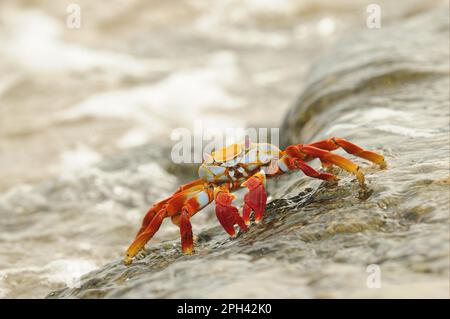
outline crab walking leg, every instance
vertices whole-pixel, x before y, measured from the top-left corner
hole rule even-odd
[[[382,168],[386,167],[386,163],[383,156],[377,153],[372,151],[366,150],[357,145],[350,142],[342,138],[336,137],[331,137],[330,139],[324,140],[319,141],[308,144],[310,146],[318,148],[325,150],[332,151],[337,149],[341,147],[343,149],[348,153],[353,155],[370,161],[378,165]]]
[[[144,231],[139,235],[136,238],[127,250],[126,255],[124,259],[124,263],[127,264],[131,263],[133,258],[139,251],[154,235],[159,229],[162,223],[163,219],[167,216],[167,211],[165,206],[161,210],[156,213],[152,220]]]
[[[212,191],[207,190],[204,185],[197,185],[174,194],[171,198],[169,198],[158,212],[154,216],[145,229],[135,239],[128,249],[124,261],[126,264],[131,262],[133,257],[137,254],[154,235],[159,229],[164,218],[178,214],[182,209],[185,203],[191,198],[199,198],[204,199],[200,196],[204,192],[206,193],[206,197],[211,196],[212,199]],[[198,206],[199,210],[205,206],[202,200]],[[207,204],[211,201],[209,200],[206,204]]]
[[[202,185],[205,183],[204,180],[200,179],[198,179],[186,184],[180,186],[174,194],[176,194],[187,190],[197,186]]]
[[[316,170],[303,161],[297,158],[287,157],[289,156],[284,156],[279,160],[278,165],[280,171],[285,172],[296,170],[303,170],[304,174],[310,177],[316,178],[331,182],[334,181],[338,181],[338,177],[332,174],[328,173],[323,173]]]
[[[192,227],[190,221],[190,214],[186,208],[183,208],[182,212],[181,212],[179,220],[180,222],[179,227],[180,225],[180,230],[181,242],[182,252],[186,254],[192,254],[193,250],[193,238]]]
[[[167,202],[171,199],[169,198],[159,202],[150,208],[146,214],[142,222],[142,224],[138,232],[137,233],[135,238],[139,237],[147,228],[150,223],[154,218],[157,213],[167,205]]]
[[[179,226],[180,226],[180,223],[181,213],[177,215],[171,216],[171,220],[174,225]]]
[[[189,189],[195,187],[204,183],[204,181],[200,179],[198,179],[190,183],[180,186],[178,189],[172,196],[161,201],[152,206],[146,214],[142,222],[142,224],[138,232],[137,233],[136,238],[145,230],[157,212],[162,209],[163,206],[167,204],[167,202],[173,198],[173,196]]]
[[[228,189],[216,188],[216,196],[215,200],[216,208],[216,215],[220,223],[225,230],[231,237],[235,237],[235,232],[234,225],[237,224],[242,231],[246,231],[247,227],[242,218],[238,213],[238,209],[234,206],[232,206],[232,201],[237,197],[230,193]]]
[[[361,186],[364,186],[364,175],[361,171],[358,165],[344,157],[326,150],[320,149],[319,148],[307,145],[303,145],[291,145],[286,149],[286,153],[291,156],[301,158],[307,156],[314,158],[318,158],[323,161],[329,163],[336,165],[349,172],[353,173],[356,177]],[[310,160],[310,158],[307,159]]]
[[[250,222],[250,215],[251,211],[254,211],[255,223],[259,223],[262,219],[266,206],[267,198],[267,194],[265,190],[265,185],[266,177],[264,171],[260,171],[252,176],[241,185],[248,188],[249,192],[244,196],[243,219],[247,226]]]
[[[179,222],[181,241],[182,252],[186,254],[193,254],[193,238],[192,227],[190,222],[190,218],[206,206],[213,200],[214,196],[212,190],[205,189],[205,190],[197,194],[193,197],[186,201],[181,210],[180,214],[174,216],[179,216]]]

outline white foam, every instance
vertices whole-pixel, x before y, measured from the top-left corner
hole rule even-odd
[[[149,131],[144,128],[137,128],[127,131],[117,142],[117,146],[120,148],[127,148],[139,146],[144,144],[149,140],[149,136],[148,132]]]
[[[59,259],[51,262],[44,267],[46,272],[44,276],[49,282],[54,283],[63,283],[72,288],[79,287],[80,283],[81,276],[99,267],[93,262],[89,260],[81,259]]]
[[[377,129],[381,131],[399,135],[410,137],[432,137],[436,135],[436,131],[429,129],[424,129],[410,128],[402,126],[397,125],[385,124],[386,125],[381,125],[375,126],[375,129]]]
[[[0,298],[4,298],[7,294],[8,293],[8,289],[3,287],[4,285],[4,280],[6,279],[7,275],[6,273],[2,272],[0,272]]]
[[[335,31],[336,27],[336,25],[335,20],[330,17],[327,17],[320,20],[317,26],[318,33],[324,36],[327,36],[331,34]]]
[[[66,43],[62,41],[61,37],[63,29],[61,23],[55,19],[48,16],[36,10],[31,10],[15,17],[9,21],[12,33],[7,40],[2,45],[0,42],[0,48],[15,61],[17,61],[27,68],[35,70],[68,70],[85,71],[99,68],[111,72],[118,72],[126,74],[141,75],[148,74],[149,69],[168,69],[168,64],[161,61],[140,60],[132,56],[125,54],[92,49],[73,43]]]
[[[100,161],[101,155],[84,145],[78,145],[76,148],[62,152],[60,156],[61,159],[59,164],[56,169],[60,171],[67,172],[79,170],[90,166]]]
[[[112,91],[93,95],[56,116],[60,120],[76,120],[84,117],[111,118],[131,119],[141,124],[136,130],[128,132],[118,143],[122,147],[143,143],[147,136],[166,133],[167,127],[185,125],[199,118],[208,119],[215,111],[223,113],[239,108],[244,104],[242,100],[229,94],[227,88],[235,83],[239,73],[235,56],[227,52],[219,52],[212,55],[204,67],[185,70],[173,73],[155,84],[137,86],[132,88]]]
[[[219,37],[226,41],[229,41],[242,46],[251,46],[258,45],[276,48],[282,48],[289,44],[291,39],[287,36],[278,32],[266,30],[258,30],[250,26],[255,19],[255,16],[277,15],[281,18],[292,14],[298,5],[289,0],[224,0],[211,2],[193,1],[205,13],[199,17],[195,23],[195,28],[200,32],[210,37]],[[248,28],[244,27],[247,24]]]

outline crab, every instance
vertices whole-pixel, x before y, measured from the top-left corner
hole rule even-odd
[[[190,219],[197,213],[210,203],[215,202],[215,212],[218,220],[226,232],[232,237],[236,236],[235,224],[242,231],[246,231],[250,223],[252,212],[255,223],[259,223],[262,219],[266,207],[267,195],[265,188],[266,178],[278,176],[289,172],[301,170],[307,176],[320,179],[329,182],[337,182],[339,178],[328,171],[331,166],[335,166],[354,174],[361,187],[365,187],[365,178],[359,166],[350,160],[331,151],[341,148],[349,154],[368,160],[384,168],[386,164],[383,156],[375,152],[364,149],[342,138],[334,137],[307,144],[290,145],[283,151],[270,143],[252,143],[247,137],[244,142],[231,145],[204,155],[204,160],[198,169],[199,179],[181,186],[173,195],[156,203],[149,209],[135,238],[126,252],[124,263],[129,265],[138,253],[155,234],[159,229],[164,219],[170,217],[173,223],[179,226],[182,252],[186,254],[193,254],[193,235]],[[244,186],[248,191],[244,197],[244,203],[241,214],[233,202],[236,197],[232,192]],[[316,158],[320,160],[323,170],[318,171],[306,163]]]

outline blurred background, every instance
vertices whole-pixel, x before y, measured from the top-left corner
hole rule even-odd
[[[160,193],[153,189],[120,213],[106,200],[98,207],[86,207],[86,212],[59,213],[70,195],[59,193],[57,208],[51,206],[49,197],[30,196],[29,190],[35,185],[45,185],[46,181],[58,180],[70,190],[74,176],[86,176],[87,185],[96,180],[98,171],[91,169],[105,158],[120,154],[125,150],[147,145],[146,151],[166,162],[170,160],[162,150],[171,146],[170,133],[177,127],[192,128],[195,119],[200,119],[210,127],[279,127],[287,110],[302,90],[309,67],[341,37],[366,28],[367,7],[372,1],[343,0],[210,0],[109,0],[89,1],[11,0],[0,2],[0,191],[1,195],[0,206],[0,297],[42,297],[52,289],[63,286],[76,277],[120,256],[139,224],[145,205],[169,193],[178,182],[173,175],[169,175],[154,163],[142,163],[142,170],[136,173],[139,184],[150,175],[159,180]],[[382,9],[382,23],[387,25],[414,16],[446,2],[436,0],[378,1]],[[69,15],[67,8],[73,2],[81,7],[81,28],[69,28],[66,23]],[[127,197],[126,191],[115,184],[112,176],[107,186],[114,196]],[[177,237],[176,229],[170,229],[157,240]],[[30,214],[38,209],[40,214]]]

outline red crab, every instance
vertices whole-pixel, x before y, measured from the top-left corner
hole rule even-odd
[[[272,144],[262,143],[252,143],[247,139],[245,143],[230,145],[204,156],[206,158],[199,168],[199,179],[182,186],[171,196],[153,205],[145,216],[135,239],[127,250],[124,261],[127,265],[132,262],[133,258],[155,234],[158,230],[164,218],[171,217],[172,222],[180,227],[182,253],[192,254],[193,250],[193,236],[190,218],[214,200],[216,205],[215,209],[217,218],[227,233],[231,236],[235,235],[234,225],[238,225],[242,231],[246,231],[250,221],[250,214],[254,211],[254,219],[257,224],[261,220],[265,210],[267,197],[265,189],[266,177],[272,177],[296,170],[301,170],[308,176],[328,181],[338,181],[336,176],[326,172],[319,172],[306,163],[316,158],[320,159],[323,168],[328,168],[333,165],[337,166],[354,174],[362,187],[364,184],[364,176],[357,164],[342,156],[331,152],[339,148],[343,149],[348,153],[375,163],[381,167],[385,167],[385,161],[383,156],[371,151],[366,150],[344,139],[337,137],[308,144],[289,145],[283,152]],[[244,204],[241,217],[238,210],[232,203],[236,196],[230,193],[241,187],[248,187],[248,192],[244,198]]]

